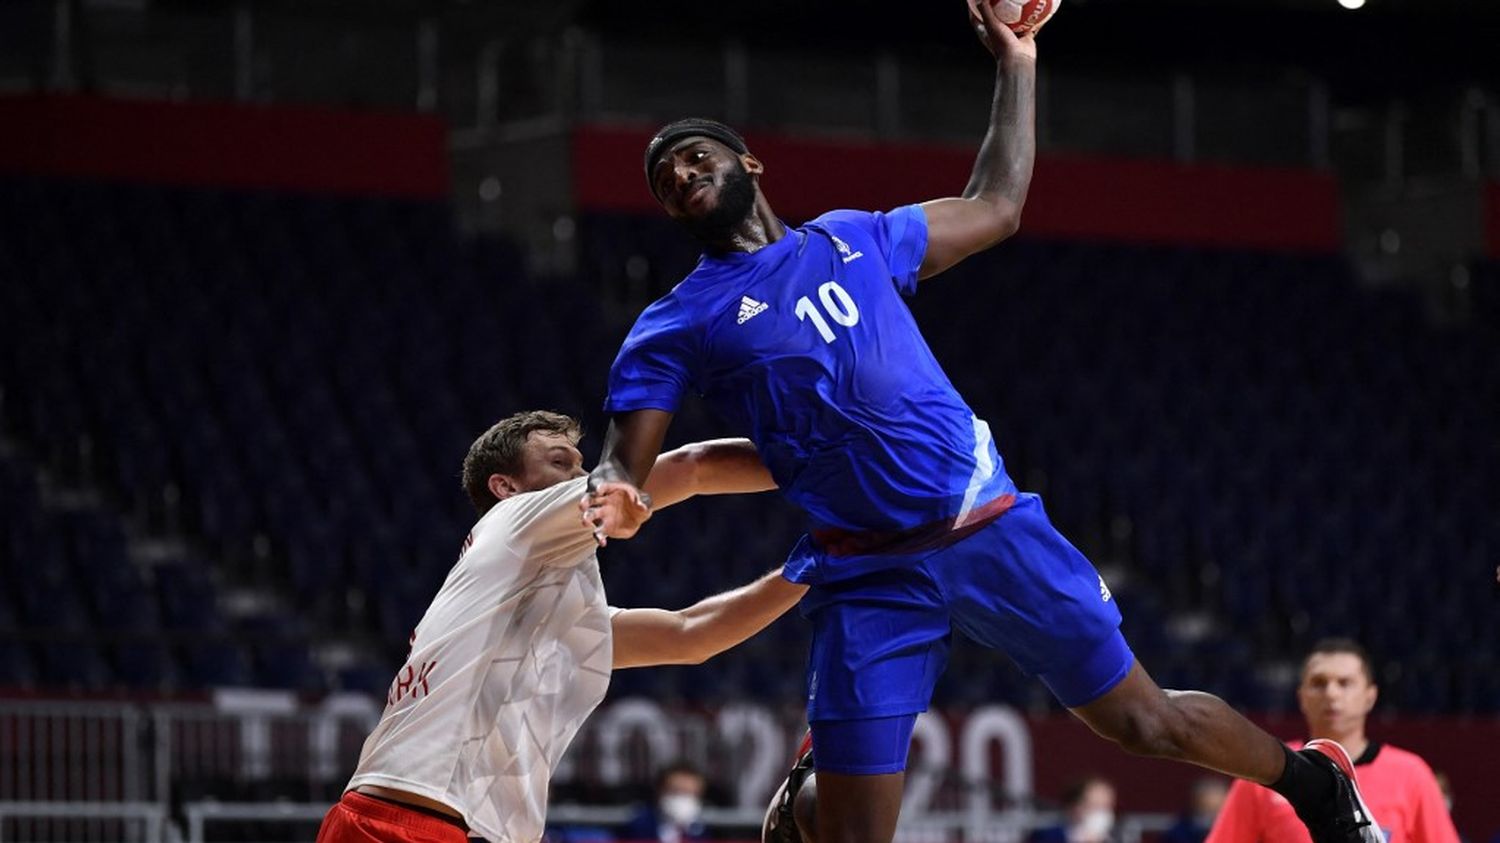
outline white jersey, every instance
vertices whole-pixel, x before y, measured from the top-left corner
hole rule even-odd
[[[473,832],[495,843],[534,843],[542,838],[550,775],[581,725],[606,694],[612,663],[611,626],[591,532],[582,522],[575,503],[585,494],[585,477],[500,501],[476,523],[456,564],[414,632],[410,655],[391,686],[381,721],[365,743],[349,789],[366,784],[394,788],[434,799],[459,811]]]

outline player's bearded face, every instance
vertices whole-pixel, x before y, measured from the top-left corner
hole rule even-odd
[[[738,158],[733,158],[720,180],[715,203],[707,212],[699,216],[685,214],[678,218],[697,239],[711,242],[726,239],[729,233],[751,213],[755,199],[755,182]]]

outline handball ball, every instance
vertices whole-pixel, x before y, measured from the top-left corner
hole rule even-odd
[[[988,0],[1002,22],[1008,25],[1011,30],[1019,35],[1038,31],[1057,11],[1061,0]]]

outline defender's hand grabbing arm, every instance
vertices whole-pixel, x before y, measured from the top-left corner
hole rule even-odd
[[[670,506],[697,495],[754,493],[776,488],[775,482],[761,461],[753,444],[748,439],[719,439],[686,445],[658,457],[643,490],[647,496],[647,504],[652,512]],[[607,538],[626,539],[631,538],[646,519],[633,517],[632,505],[640,501],[634,487],[625,483],[608,482],[599,484],[594,494],[588,495],[579,503],[585,522],[596,528],[597,533]]]

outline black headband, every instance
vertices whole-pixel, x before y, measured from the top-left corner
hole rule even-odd
[[[645,173],[649,188],[655,197],[656,192],[652,179],[653,170],[658,161],[671,147],[674,142],[690,136],[703,136],[719,142],[740,155],[749,151],[743,138],[729,126],[712,120],[699,118],[687,118],[670,123],[662,127],[648,144],[645,154]]]

